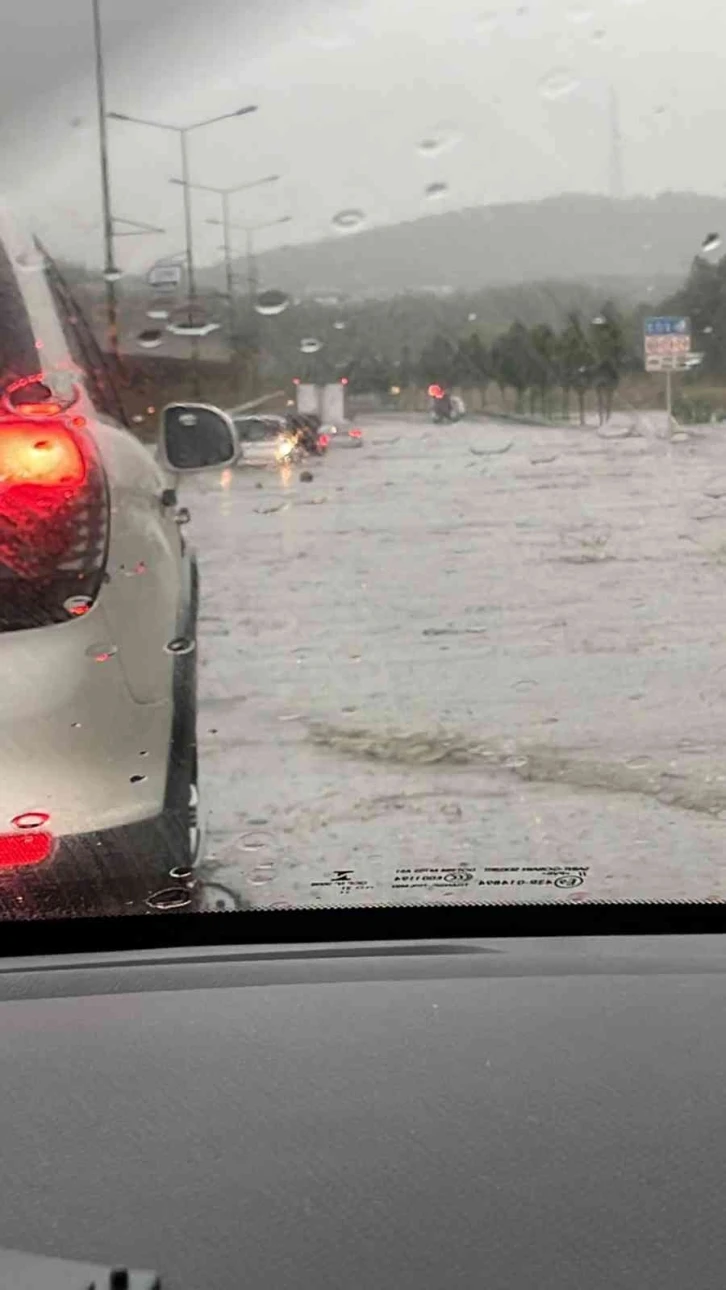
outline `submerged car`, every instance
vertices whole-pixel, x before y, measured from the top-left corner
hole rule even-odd
[[[233,420],[239,441],[238,464],[257,467],[282,464],[294,456],[294,443],[289,433],[285,417],[271,415],[244,416],[234,415]]]
[[[362,448],[364,441],[363,429],[346,419],[331,423],[323,424],[321,428],[321,433],[327,441],[325,445],[329,447]]]
[[[197,564],[182,527],[189,514],[177,506],[176,476],[235,459],[236,440],[232,423],[221,413],[178,407],[195,439],[195,449],[172,465],[167,453],[159,460],[129,431],[110,368],[56,266],[39,245],[17,231],[7,214],[0,212],[0,818],[0,917],[140,912],[188,906],[201,845],[197,776],[196,689]]]

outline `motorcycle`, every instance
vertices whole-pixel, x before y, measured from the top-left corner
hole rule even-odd
[[[307,418],[298,417],[291,421],[289,432],[294,441],[296,447],[301,455],[316,456],[322,456],[327,449],[329,442],[328,436],[320,432],[318,419],[313,417]]]
[[[439,386],[431,386],[428,392],[431,399],[431,412],[433,424],[453,423],[461,419],[465,410],[463,402],[458,396],[452,395]]]

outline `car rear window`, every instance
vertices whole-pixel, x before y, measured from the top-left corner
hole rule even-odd
[[[28,311],[7,253],[0,243],[0,388],[5,389],[15,380],[36,374],[39,364],[38,352]]]

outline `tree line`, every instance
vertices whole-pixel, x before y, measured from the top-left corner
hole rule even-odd
[[[612,302],[607,302],[598,314],[587,320],[573,310],[559,330],[544,322],[529,326],[517,321],[487,345],[477,331],[471,331],[454,340],[440,332],[414,357],[405,348],[398,360],[388,358],[379,353],[361,354],[346,365],[345,373],[352,392],[374,392],[385,394],[393,390],[433,384],[478,389],[484,402],[490,386],[497,386],[505,405],[510,401],[514,411],[569,416],[571,402],[574,398],[582,423],[585,419],[586,397],[594,392],[601,422],[611,416],[615,392],[625,372],[631,369],[635,360],[623,320]]]

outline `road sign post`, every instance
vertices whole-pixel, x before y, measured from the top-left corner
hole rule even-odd
[[[659,316],[644,318],[644,346],[645,368],[647,372],[664,372],[666,379],[666,405],[668,434],[672,432],[674,422],[672,407],[672,372],[687,370],[695,365],[696,356],[691,354],[691,328],[689,318],[681,316]]]

